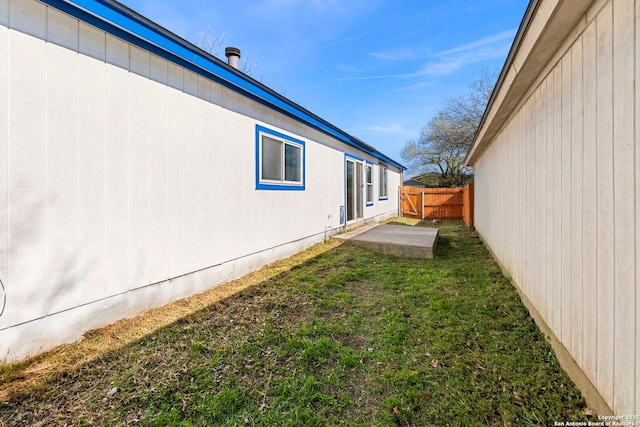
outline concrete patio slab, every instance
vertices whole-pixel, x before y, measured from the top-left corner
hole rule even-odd
[[[380,225],[376,224],[370,224],[351,231],[333,236],[334,239],[343,241],[346,243],[364,247],[370,250],[387,255],[392,255],[403,258],[411,258],[432,259],[437,241],[438,237],[438,228],[416,227],[384,224]]]

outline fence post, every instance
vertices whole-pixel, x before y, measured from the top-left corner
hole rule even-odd
[[[463,219],[466,224],[469,228],[474,228],[474,188],[473,183],[469,183],[464,187],[463,196]]]
[[[421,220],[424,219],[424,191],[421,191]]]

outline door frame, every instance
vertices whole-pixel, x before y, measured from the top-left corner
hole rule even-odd
[[[365,195],[364,193],[365,181],[365,167],[366,161],[361,158],[345,153],[344,170],[344,192],[345,220],[344,225],[355,222],[364,218]],[[348,182],[349,184],[349,171],[348,164],[353,163],[353,169],[354,177],[351,188],[352,192],[350,198]],[[353,203],[354,212],[352,212],[353,218],[349,218],[349,203]]]

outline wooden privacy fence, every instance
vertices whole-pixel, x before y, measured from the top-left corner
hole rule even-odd
[[[421,219],[427,218],[432,219],[463,219],[467,226],[473,227],[473,182],[462,188],[429,188],[401,187],[401,210],[403,216]]]

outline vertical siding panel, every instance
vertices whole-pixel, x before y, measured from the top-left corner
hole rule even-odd
[[[574,44],[571,50],[572,70],[572,108],[571,115],[572,119],[571,142],[571,201],[570,227],[571,257],[570,263],[571,267],[571,280],[570,284],[572,288],[570,306],[572,320],[571,331],[571,346],[573,350],[573,358],[581,367],[583,360],[582,340],[583,336],[583,282],[582,270],[583,266],[582,259],[582,225],[583,203],[582,196],[583,130],[583,97],[582,86],[583,82],[582,59],[582,40],[578,39]]]
[[[89,25],[80,23],[79,34],[78,77],[78,100],[79,110],[78,130],[79,152],[78,158],[79,196],[79,241],[78,282],[79,305],[104,298],[107,294],[105,255],[106,234],[105,229],[106,199],[106,146],[105,141],[106,123],[105,99],[106,95],[105,44],[105,34]],[[102,62],[95,61],[91,56],[98,56]]]
[[[150,112],[154,107],[151,103],[149,75],[149,53],[132,46],[130,50],[130,59],[129,88],[128,97],[123,100],[129,104],[129,134],[128,155],[129,159],[128,168],[128,185],[129,207],[127,227],[128,244],[131,249],[129,261],[129,270],[131,277],[130,289],[145,286],[150,283],[149,274],[149,243],[150,239],[149,226],[149,159],[150,141],[149,134],[151,117]]]
[[[198,76],[193,72],[185,69],[183,72],[183,80],[184,84],[183,89],[184,93],[192,96],[197,97],[198,93]],[[187,99],[190,97],[186,97]]]
[[[45,42],[16,31],[9,31],[9,82],[8,99],[10,104],[8,119],[9,124],[8,173],[9,237],[8,274],[6,278],[7,296],[7,310],[12,326],[46,315],[46,269],[33,266],[44,266],[46,262],[46,182],[45,109],[46,78],[45,74],[46,64]],[[44,6],[42,6],[41,21],[34,20],[31,25],[41,27],[30,30],[44,37],[45,29]],[[12,3],[10,20],[13,24],[21,11]]]
[[[571,158],[572,104],[572,82],[571,55],[570,51],[561,59],[562,81],[562,101],[561,154],[561,181],[560,185],[561,197],[561,254],[560,258],[561,268],[561,280],[559,284],[561,288],[562,323],[561,340],[565,346],[573,353],[571,333],[572,320],[571,315],[571,307],[573,302],[571,268],[571,256],[572,252],[571,241],[571,179],[572,165]]]
[[[583,36],[583,95],[584,99],[583,144],[583,216],[582,223],[583,245],[582,249],[583,263],[583,302],[584,306],[583,321],[583,346],[584,350],[583,367],[586,374],[595,385],[597,344],[596,340],[598,299],[595,280],[597,272],[597,238],[596,233],[597,225],[597,197],[596,190],[597,186],[596,175],[597,166],[596,151],[596,124],[597,120],[596,103],[596,27],[595,22],[587,28]]]
[[[516,227],[513,227],[513,219],[504,216],[505,222],[508,225],[505,230],[505,239],[507,243],[501,249],[502,254],[501,255],[507,262],[507,268],[512,272],[512,276],[514,279],[518,273],[512,264],[512,259],[509,253],[516,253],[517,248],[515,244],[518,238]],[[512,142],[511,144],[510,161],[508,168],[509,174],[513,180],[514,186],[519,185],[519,179],[514,173],[518,166],[518,153],[519,141],[517,135],[510,132],[509,137]],[[510,206],[512,206],[514,210],[518,208],[518,194],[512,194],[511,202]],[[494,202],[500,206],[500,196],[496,196]],[[514,126],[519,126],[519,119],[517,116],[514,120]],[[494,222],[494,227],[499,227],[498,223]]]
[[[633,194],[635,185],[634,162],[634,119],[632,106],[634,102],[634,18],[633,2],[628,0],[615,0],[614,4],[613,31],[613,102],[613,121],[614,195],[614,249],[615,267],[614,326],[615,330],[614,379],[615,388],[613,410],[620,414],[631,414],[635,408],[635,334],[635,323],[628,321],[634,318],[635,292],[635,218]]]
[[[215,82],[211,82],[211,102],[217,106],[221,105],[222,101],[222,90],[223,86]],[[267,111],[267,107],[261,104],[260,105],[260,117],[266,118]]]
[[[546,317],[546,310],[545,306],[546,296],[546,285],[545,281],[547,265],[545,261],[546,239],[546,199],[545,195],[546,183],[546,176],[545,172],[546,162],[546,86],[543,80],[538,89],[540,98],[538,113],[540,116],[540,123],[538,133],[538,152],[537,179],[536,183],[538,196],[537,212],[538,224],[537,258],[538,260],[537,277],[538,297],[538,307],[540,307],[543,318]]]
[[[130,67],[130,61],[129,44],[124,41],[109,34],[106,34],[106,47],[105,52],[106,58],[106,62],[114,66],[128,71]]]
[[[518,196],[517,214],[512,221],[512,227],[517,230],[518,234],[517,247],[518,247],[517,256],[511,261],[524,260],[522,263],[518,263],[518,272],[517,281],[522,289],[526,292],[526,281],[525,281],[527,265],[527,244],[526,240],[527,236],[527,231],[522,226],[527,219],[526,200],[527,202],[529,188],[527,186],[527,152],[530,127],[529,104],[525,104],[522,110],[522,114],[520,120],[520,126],[518,150],[518,165],[517,174],[519,183],[518,187],[520,190]]]
[[[539,169],[539,151],[538,153],[540,119],[539,112],[539,92],[537,89],[533,95],[532,111],[531,112],[533,125],[530,138],[529,175],[528,179],[531,197],[528,201],[529,221],[525,226],[528,228],[529,238],[528,252],[529,258],[528,280],[531,282],[530,291],[532,299],[538,307],[539,305],[539,289],[540,283],[538,277],[538,273],[541,267],[539,257],[535,255],[539,250],[539,215],[537,215],[537,210],[539,206],[538,198],[539,178],[537,172]]]
[[[195,113],[196,115],[195,98],[197,94],[197,80],[194,74],[185,70],[184,74],[185,92],[193,96],[185,96],[183,104],[183,116],[184,120],[183,127],[185,156],[184,161],[184,210],[183,225],[185,233],[185,251],[187,267],[187,272],[197,271],[200,267],[199,248],[200,250],[199,233],[202,223],[203,214],[199,207],[197,188],[199,167],[198,163],[199,157],[197,150],[199,142],[194,134],[196,127]]]
[[[545,279],[546,289],[546,309],[545,320],[550,327],[553,328],[554,300],[554,268],[555,260],[553,255],[554,241],[554,230],[553,228],[555,215],[554,194],[554,159],[553,155],[554,131],[554,73],[550,72],[546,79],[546,90],[547,94],[546,113],[546,156],[545,160],[546,170],[546,212],[545,227],[547,239],[546,242],[546,275]]]
[[[546,273],[545,254],[546,239],[545,232],[545,203],[544,190],[546,187],[546,177],[544,173],[545,163],[546,133],[546,118],[545,114],[546,100],[546,89],[544,82],[537,88],[538,96],[538,109],[536,113],[539,117],[538,121],[537,140],[537,151],[536,180],[534,184],[536,189],[536,216],[537,226],[535,247],[537,264],[535,270],[536,274],[537,306],[540,307],[543,313],[546,299],[545,288],[545,277]]]
[[[0,330],[10,325],[8,313],[4,304],[4,298],[6,294],[8,267],[9,231],[8,223],[9,219],[8,190],[8,168],[9,162],[8,158],[9,146],[8,132],[9,102],[8,71],[8,61],[0,61],[0,280],[5,288],[0,288]],[[8,58],[8,21],[9,9],[8,0],[0,0],[0,58]]]
[[[544,291],[544,277],[545,273],[544,256],[544,217],[544,205],[542,200],[543,176],[542,168],[544,168],[543,157],[544,154],[543,149],[545,132],[544,125],[544,118],[542,111],[544,100],[544,96],[542,86],[538,86],[537,90],[537,105],[536,112],[537,118],[536,141],[536,162],[534,172],[534,179],[533,183],[536,196],[533,208],[535,215],[536,227],[534,230],[534,241],[533,254],[536,261],[533,271],[535,276],[536,300],[537,307],[542,307],[545,298]]]
[[[203,77],[198,75],[197,77],[197,97],[209,104],[211,100],[211,83],[209,79]],[[201,108],[200,111],[204,111],[208,108]]]
[[[562,71],[559,65],[554,70],[554,131],[553,152],[554,174],[553,182],[554,194],[554,222],[553,226],[554,242],[553,255],[554,277],[553,283],[554,291],[553,306],[554,310],[553,325],[554,334],[560,339],[562,339],[562,267],[561,259],[562,237],[561,221],[562,217],[562,194],[561,190],[562,180],[562,84]]]
[[[523,187],[525,190],[522,215],[518,225],[523,231],[525,235],[524,242],[525,269],[522,283],[531,300],[535,302],[535,284],[531,275],[532,265],[535,261],[531,255],[533,242],[532,243],[533,229],[535,226],[532,213],[532,202],[534,197],[532,181],[532,170],[535,162],[534,153],[536,119],[535,114],[535,91],[527,104],[527,112],[526,117],[527,126],[525,136],[525,144],[523,152],[523,172],[522,176],[523,182]]]
[[[169,208],[168,212],[169,222],[169,240],[170,244],[168,248],[169,266],[169,277],[176,277],[186,272],[186,244],[184,226],[184,172],[185,168],[184,127],[182,115],[184,98],[181,91],[183,84],[183,70],[172,64],[168,64],[168,77],[169,85],[177,89],[169,92],[168,103],[168,178]]]
[[[211,104],[211,95],[212,97],[211,83],[209,80],[199,76],[198,79],[198,95],[201,100],[198,110],[198,117],[200,122],[205,125],[201,127],[199,136],[200,142],[199,147],[201,151],[201,175],[200,182],[202,183],[201,192],[201,208],[205,214],[201,232],[201,263],[203,269],[212,265],[213,251],[212,238],[215,234],[213,230],[215,226],[214,199],[213,184],[216,180],[214,173],[218,173],[219,169],[212,167],[214,159],[213,156],[213,148],[215,136],[215,130],[212,125],[215,119],[214,114],[214,108]]]
[[[217,220],[215,211],[217,182],[216,175],[220,169],[213,166],[215,163],[214,144],[217,143],[215,135],[216,134],[212,119],[217,120],[216,109],[213,105],[208,104],[206,109],[202,111],[203,115],[203,119],[207,120],[208,126],[204,128],[205,131],[203,145],[204,150],[203,157],[205,161],[204,168],[204,182],[207,182],[203,189],[206,193],[206,203],[205,207],[207,214],[203,236],[205,244],[204,254],[206,255],[205,264],[208,267],[214,264],[214,248],[217,237],[216,229],[217,227]]]
[[[491,239],[496,240],[496,245],[499,244],[501,249],[503,247],[508,243],[507,233],[508,223],[505,222],[503,228],[495,228],[496,221],[499,221],[503,219],[500,212],[493,216],[489,214],[490,209],[489,207],[495,204],[496,200],[499,196],[496,192],[489,191],[485,191],[482,197],[486,197],[484,201],[484,208],[485,222],[487,229],[492,231],[493,235]],[[485,179],[489,185],[495,185],[499,182],[501,177],[509,175],[511,172],[510,167],[506,161],[498,171],[491,164],[489,167],[490,172],[485,170]],[[507,259],[503,259],[503,264],[507,267],[508,261]],[[510,156],[510,152],[506,152],[502,157],[506,157]],[[485,163],[489,164],[491,163],[491,159],[487,159]],[[506,137],[507,128],[502,136],[502,138]]]
[[[490,203],[487,203],[487,216],[493,219],[491,222],[494,231],[500,229],[498,219],[505,220],[503,224],[503,244],[500,248],[500,254],[506,267],[510,272],[514,272],[511,263],[511,257],[505,256],[505,252],[514,251],[513,242],[515,238],[511,223],[507,217],[500,215],[500,219],[491,216],[491,206],[499,205],[504,198],[496,194],[491,194]],[[517,185],[517,180],[513,173],[516,162],[515,154],[518,142],[507,128],[505,136],[510,140],[508,155],[508,164],[504,166],[503,176],[510,176],[514,185]],[[509,194],[509,205],[515,210],[517,199],[515,194]],[[512,122],[514,126],[518,119],[515,116]],[[494,180],[498,178],[496,173]],[[492,193],[489,189],[486,193]],[[512,278],[514,277],[514,273],[512,273]],[[491,166],[495,168],[495,164]]]
[[[636,205],[636,275],[635,281],[636,297],[635,305],[636,309],[636,344],[634,352],[636,356],[636,407],[633,413],[640,414],[640,379],[637,377],[640,376],[640,326],[640,295],[638,295],[638,287],[640,287],[640,246],[640,149],[637,148],[640,143],[640,39],[640,28],[637,23],[640,18],[640,1],[636,0],[635,21],[635,48],[633,54],[635,61],[636,70],[635,79],[636,83],[635,92],[635,106],[636,118],[635,125],[636,127],[634,136],[636,149],[635,170],[635,181],[636,189],[635,193]]]
[[[14,1],[9,3],[9,18],[10,28],[25,34],[33,36],[41,40],[46,40],[46,21],[47,7],[42,3],[34,1]]]
[[[640,285],[640,244],[640,150],[638,146],[640,143],[640,25],[637,24],[640,19],[640,1],[636,0],[635,17],[635,49],[634,53],[635,63],[635,80],[636,84],[635,89],[635,132],[634,136],[635,140],[635,213],[636,222],[635,223],[636,231],[635,235],[636,251],[636,270],[635,287],[636,291],[635,310],[635,320],[636,330],[635,345],[636,367],[635,390],[635,410],[631,413],[640,414],[640,379],[637,377],[640,376],[640,295],[638,295],[638,289]]]
[[[197,184],[195,189],[195,205],[198,212],[198,226],[196,232],[196,243],[198,250],[196,267],[200,269],[208,267],[210,259],[210,247],[208,246],[210,215],[209,211],[210,197],[210,191],[208,175],[210,168],[210,157],[209,155],[210,147],[208,135],[204,127],[200,126],[194,136],[194,157],[192,164],[194,167],[195,177]],[[204,101],[194,98],[194,112],[193,119],[195,123],[205,119],[207,115]],[[208,95],[209,90],[205,91]]]
[[[218,123],[222,122],[222,110],[217,106],[212,106],[210,114],[215,118],[212,122],[212,128],[209,137],[210,138],[209,145],[211,150],[210,167],[212,175],[209,185],[210,189],[212,216],[214,220],[209,239],[210,253],[211,255],[210,264],[214,265],[223,261],[222,257],[224,245],[222,238],[223,228],[228,224],[222,221],[224,206],[224,199],[221,194],[222,190],[226,185],[223,181],[217,178],[219,171],[224,170],[225,159],[220,148],[226,145],[226,141],[222,139],[220,134],[214,127],[213,123]],[[248,143],[254,142],[250,140]]]
[[[150,220],[149,224],[150,240],[149,268],[150,283],[156,283],[169,279],[168,266],[169,201],[168,184],[168,133],[169,127],[168,100],[170,90],[166,87],[168,79],[168,61],[151,54],[150,63],[150,78],[159,84],[151,84],[152,93],[151,104],[153,108],[153,119],[155,124],[149,127],[149,138],[150,142],[149,157],[149,200]]]
[[[517,186],[520,190],[517,195],[516,208],[517,215],[510,219],[511,228],[515,237],[514,245],[515,249],[515,258],[511,254],[507,255],[511,260],[515,272],[514,277],[517,283],[523,285],[523,273],[525,265],[519,263],[515,264],[513,259],[524,259],[524,230],[519,225],[519,221],[522,219],[524,211],[523,206],[527,190],[523,181],[523,176],[526,170],[523,163],[523,159],[526,145],[526,108],[519,117],[519,131],[516,136],[517,143],[516,154],[516,164],[517,168],[513,171],[516,178]]]
[[[515,140],[517,141],[515,153],[515,167],[512,171],[516,180],[517,186],[519,190],[516,196],[515,212],[518,214],[509,220],[511,229],[515,237],[512,241],[514,251],[505,255],[510,258],[510,262],[514,269],[514,280],[522,286],[522,275],[525,265],[524,263],[515,263],[515,259],[524,259],[523,249],[524,231],[519,225],[519,216],[524,214],[523,205],[523,200],[527,190],[523,183],[522,175],[526,172],[523,168],[523,154],[526,136],[526,110],[523,110],[518,116],[518,132],[514,134]]]
[[[597,19],[597,112],[598,116],[597,125],[597,272],[598,325],[597,334],[597,371],[596,386],[606,402],[613,402],[614,389],[613,372],[614,331],[613,314],[615,309],[613,299],[614,267],[613,244],[613,151],[612,126],[613,116],[612,93],[612,6],[609,1],[603,8]]]
[[[485,227],[493,230],[493,222],[491,218],[487,213],[487,207],[488,203],[492,202],[493,194],[488,194],[491,192],[484,193],[485,200],[483,200],[482,209],[481,208],[482,213],[481,218],[483,222]],[[483,180],[489,183],[493,183],[494,176],[500,174],[505,174],[506,163],[502,170],[496,171],[491,167],[491,172],[487,171],[484,171]],[[496,239],[500,244],[504,244],[502,238],[501,229],[500,232],[495,231],[493,239]],[[376,185],[374,178],[374,186]]]
[[[47,42],[66,48],[74,52],[78,52],[78,20],[51,7],[47,7]]]
[[[501,212],[494,216],[489,215],[489,206],[496,203],[495,198],[502,197],[503,203],[507,201],[504,193],[487,191],[485,195],[485,215],[487,219],[486,222],[490,224],[490,229],[497,240],[497,242],[501,248],[505,247],[508,243],[506,226],[501,228],[495,226],[496,222],[503,220],[502,213]],[[491,174],[492,182],[491,180],[490,185],[498,185],[500,189],[501,178],[511,175],[510,165],[506,159],[510,158],[510,151],[506,150],[502,157],[504,161],[501,168],[497,169],[493,167],[489,169],[493,172],[486,174]],[[501,135],[502,138],[507,138],[508,129],[505,129],[505,134]],[[508,260],[505,260],[505,266]],[[507,222],[503,222],[503,224],[507,224]]]
[[[128,195],[129,169],[129,137],[128,70],[129,55],[127,46],[114,37],[107,35],[106,40],[106,56],[108,63],[106,73],[106,209],[106,236],[105,249],[107,280],[109,284],[111,295],[127,291],[130,285],[129,261],[131,253],[128,240],[127,228],[129,212],[129,199]]]
[[[238,227],[224,227],[222,231],[222,241],[225,242],[223,250],[224,252],[223,256],[224,260],[233,259],[239,255],[239,244],[229,244],[229,242],[234,242],[238,236]],[[225,207],[223,211],[222,220],[223,223],[232,223],[238,197],[234,197],[232,186],[224,185],[221,187],[220,200],[224,201]],[[218,148],[221,154],[220,158],[226,159],[227,164],[235,164],[236,159],[233,156],[233,151],[227,143]],[[224,126],[220,131],[220,136],[223,141],[232,141],[235,137],[235,131],[233,126]],[[229,122],[233,120],[229,111],[225,110],[221,111],[222,122]],[[255,138],[252,134],[251,140],[253,144],[255,148]],[[250,157],[249,160],[255,166],[254,157]],[[223,94],[227,94],[228,90],[224,89]]]
[[[510,129],[509,136],[509,140],[512,141],[510,148],[509,175],[513,180],[514,185],[517,189],[519,182],[517,175],[518,169],[517,158],[519,142],[517,133],[513,130],[517,130],[520,124],[520,116],[516,116],[513,122],[514,124],[514,129]],[[517,231],[513,225],[513,220],[506,215],[501,219],[505,220],[505,224],[509,224],[509,227],[505,231],[505,239],[507,243],[502,249],[502,256],[507,260],[510,271],[516,272],[515,268],[513,264],[513,260],[510,254],[516,253]],[[511,196],[511,201],[510,206],[517,208],[518,198],[518,194],[514,193]],[[496,201],[499,206],[500,197],[496,197]],[[494,227],[499,227],[499,223],[494,223]]]
[[[518,255],[520,250],[518,242],[521,240],[520,230],[514,225],[515,221],[515,218],[510,219],[506,218],[509,225],[509,245],[503,249],[505,258],[509,260],[509,266],[513,274],[514,280],[517,281],[520,275],[520,267],[513,265],[513,260],[511,254]],[[520,188],[521,183],[520,176],[520,152],[521,138],[517,133],[512,133],[513,143],[514,145],[512,154],[513,162],[511,166],[511,174],[514,178],[514,181],[517,188]],[[521,194],[514,194],[513,206],[519,213],[520,206]],[[516,124],[516,130],[521,124],[520,116],[519,115]]]
[[[518,115],[514,121],[514,128],[510,130],[509,139],[512,141],[511,146],[509,169],[509,174],[512,178],[516,189],[520,184],[518,174],[518,167],[519,139],[516,131],[519,130],[520,124],[520,115]],[[510,220],[507,215],[503,218],[510,227],[504,231],[509,234],[506,237],[508,244],[504,246],[502,256],[508,260],[508,267],[510,271],[517,272],[517,271],[513,263],[512,255],[516,253],[518,237],[517,230],[513,225],[513,219]],[[514,192],[510,206],[517,208],[518,206],[519,195]],[[495,227],[499,227],[499,224],[495,223]]]
[[[210,147],[208,141],[209,138],[207,130],[204,126],[198,126],[196,138],[197,142],[197,180],[198,184],[197,189],[197,209],[201,212],[200,225],[197,232],[198,242],[198,268],[205,268],[210,265],[210,248],[208,244],[211,215],[209,211],[210,205],[210,193],[208,172],[210,171]],[[210,82],[203,78],[197,75],[197,95],[199,99],[195,104],[195,114],[194,118],[198,123],[207,119],[207,112],[211,96]]]
[[[77,137],[78,105],[76,53],[51,43],[47,43],[46,132],[47,149],[46,176],[47,185],[46,189],[47,219],[46,231],[47,251],[47,313],[51,314],[77,306],[78,226],[78,145]],[[69,25],[76,29],[68,32],[76,36],[75,44],[77,50],[77,21],[69,19]],[[47,30],[50,35],[64,25],[57,26],[49,25]]]
[[[0,281],[4,284],[0,289],[0,330],[9,326],[9,317],[5,305],[5,300],[9,262],[9,180],[8,176],[9,160],[9,61],[0,61],[0,68]],[[9,58],[9,32],[7,28],[9,21],[9,0],[0,0],[0,58]]]

